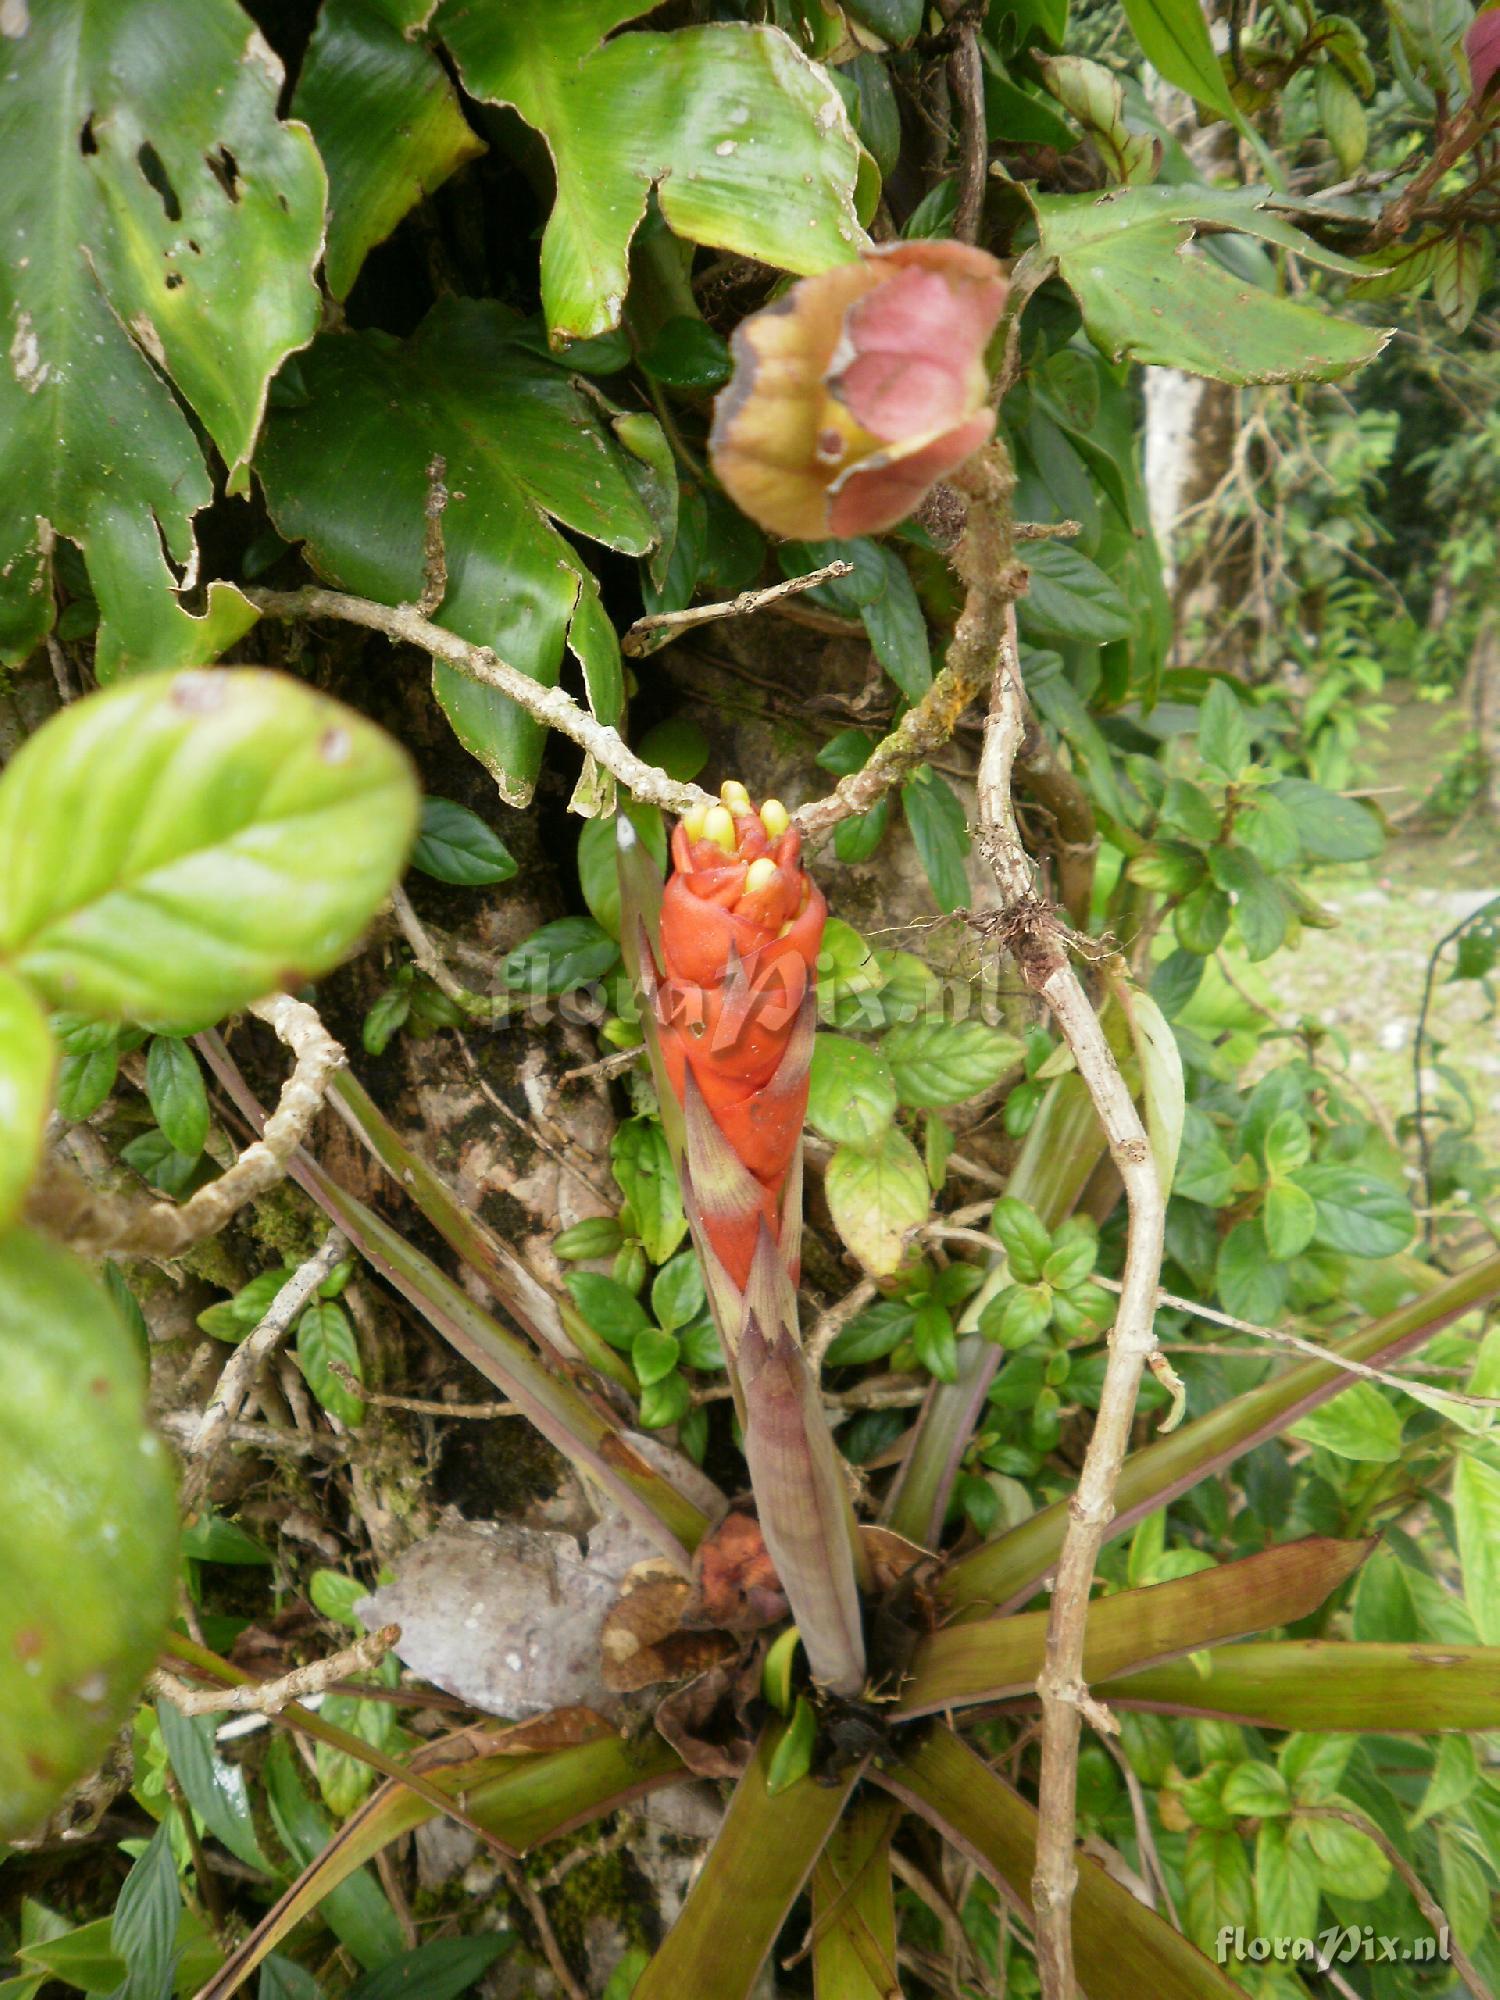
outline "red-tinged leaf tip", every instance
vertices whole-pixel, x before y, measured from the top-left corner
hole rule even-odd
[[[1500,10],[1490,8],[1477,16],[1465,34],[1465,48],[1470,70],[1472,100],[1477,102],[1487,95],[1500,69]]]
[[[982,447],[994,429],[984,351],[1004,309],[1008,287],[1002,268],[988,253],[953,241],[919,240],[877,247],[860,260],[808,278],[740,325],[733,338],[734,375],[716,402],[710,449],[715,469],[735,503],[771,533],[808,539],[882,532],[909,514],[931,485]]]

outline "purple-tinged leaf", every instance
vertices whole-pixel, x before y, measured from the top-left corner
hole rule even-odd
[[[688,1996],[713,1996],[713,2000],[746,2000],[782,1925],[844,1809],[857,1775],[857,1767],[838,1783],[822,1784],[808,1776],[773,1798],[766,1786],[772,1761],[787,1724],[779,1722],[765,1732],[737,1786],[719,1834],[671,1931],[634,1988],[633,2000],[687,2000]]]
[[[1224,1566],[1095,1601],[1088,1610],[1083,1675],[1090,1685],[1145,1665],[1294,1621],[1310,1614],[1361,1565],[1374,1544],[1314,1537],[1284,1544]],[[1041,1611],[942,1627],[920,1644],[895,1711],[909,1716],[940,1712],[955,1706],[1031,1693],[1042,1667],[1049,1613]]]
[[[745,1451],[764,1539],[801,1636],[814,1680],[839,1695],[857,1695],[864,1682],[865,1658],[855,1566],[861,1554],[847,1485],[820,1397],[795,1332],[795,1297],[769,1233],[763,1226],[753,1262],[738,1353],[738,1372],[744,1407]]]
[[[889,1854],[891,1838],[902,1815],[896,1802],[863,1793],[838,1823],[813,1873],[813,1969],[816,2000],[887,2000],[901,1990],[897,1964],[896,1921]]]
[[[481,1309],[465,1291],[373,1211],[339,1187],[311,1156],[301,1151],[292,1157],[287,1172],[343,1230],[371,1267],[387,1279],[449,1344],[517,1404],[549,1441],[596,1480],[672,1560],[687,1568],[691,1551],[709,1528],[708,1517],[645,1459],[605,1411],[564,1375],[551,1372],[527,1343]],[[258,1132],[265,1115],[216,1033],[198,1038],[207,1062]]]
[[[1031,1884],[1035,1861],[1037,1813],[948,1728],[938,1726],[907,1756],[871,1770],[872,1779],[933,1825],[947,1841],[974,1862],[1024,1920],[1032,1923]],[[1163,1919],[1145,1906],[1090,1857],[1080,1854],[1072,1917],[1073,1944],[1080,1985],[1091,2000],[1213,2000],[1243,2000],[1243,1990]]]

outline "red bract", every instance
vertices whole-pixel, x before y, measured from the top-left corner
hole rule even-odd
[[[826,915],[825,899],[801,866],[800,838],[776,800],[754,812],[742,786],[725,785],[723,804],[679,824],[672,839],[672,867],[660,912],[661,980],[654,999],[661,1055],[673,1093],[691,1118],[696,1098],[754,1184],[753,1203],[715,1201],[713,1188],[700,1189],[711,1245],[737,1287],[746,1284],[761,1220],[780,1246],[784,1198],[801,1139],[811,1054],[813,977]]]
[[[717,401],[710,447],[715,470],[735,502],[762,527],[791,538],[847,537],[883,531],[909,514],[934,482],[956,468],[987,442],[994,427],[984,353],[1006,303],[1007,283],[1000,266],[989,254],[958,242],[919,240],[876,248],[858,261],[806,279],[740,325],[732,339],[736,373]]]

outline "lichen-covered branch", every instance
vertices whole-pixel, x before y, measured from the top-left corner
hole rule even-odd
[[[183,1505],[189,1509],[203,1495],[218,1451],[227,1440],[258,1375],[299,1314],[349,1250],[348,1238],[337,1228],[331,1228],[319,1249],[285,1280],[260,1322],[229,1356],[213,1394],[184,1452],[189,1461],[183,1484]]]
[[[696,785],[676,781],[632,752],[614,728],[598,721],[559,687],[546,687],[499,658],[490,648],[472,644],[432,622],[413,606],[393,607],[320,587],[311,586],[294,591],[253,590],[245,593],[264,615],[286,619],[334,618],[414,646],[468,678],[504,693],[532,716],[577,743],[636,797],[678,815],[716,802]]]
[[[1095,1425],[1076,1491],[1055,1580],[1039,1694],[1043,1716],[1040,1818],[1033,1885],[1038,1963],[1045,2000],[1074,2000],[1071,1912],[1077,1877],[1074,1843],[1078,1746],[1084,1712],[1101,1728],[1110,1721],[1090,1699],[1083,1675],[1083,1647],[1090,1589],[1128,1440],[1142,1373],[1154,1350],[1154,1316],[1162,1255],[1165,1203],[1148,1136],[1088,996],[1070,964],[1057,920],[1036,893],[1032,867],[1017,833],[1011,791],[1015,762],[1027,727],[1012,602],[1001,606],[1004,628],[978,780],[980,841],[1001,890],[1005,939],[1028,986],[1047,1001],[1090,1093],[1127,1196],[1129,1228],[1123,1283]]]
[[[951,477],[951,484],[969,499],[967,515],[950,559],[969,591],[948,649],[946,664],[925,694],[877,746],[861,770],[846,775],[827,797],[799,808],[792,817],[806,839],[819,837],[846,819],[869,810],[892,786],[900,783],[950,739],[966,709],[990,682],[1001,644],[1004,608],[1025,591],[1026,571],[1013,560],[1009,515],[1014,474],[1003,446],[996,442]]]
[[[251,1143],[219,1178],[200,1189],[184,1204],[105,1194],[89,1186],[54,1155],[43,1167],[28,1205],[33,1221],[83,1254],[170,1258],[219,1231],[238,1210],[284,1177],[286,1164],[310,1127],[330,1078],[347,1060],[342,1048],[327,1032],[313,1008],[280,993],[250,1008],[294,1054],[295,1064],[261,1138]]]

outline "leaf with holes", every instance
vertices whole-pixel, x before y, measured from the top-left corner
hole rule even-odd
[[[339,586],[392,605],[415,600],[422,589],[427,469],[435,451],[445,456],[450,500],[442,520],[450,586],[436,615],[445,629],[487,647],[546,687],[557,683],[566,646],[579,658],[592,708],[603,722],[617,722],[624,690],[618,644],[590,572],[561,528],[628,554],[645,555],[660,534],[648,498],[649,467],[622,444],[607,407],[537,352],[520,319],[493,301],[446,299],[404,343],[381,333],[324,335],[299,363],[306,399],[274,414],[257,463],[279,531],[304,542],[314,567]],[[504,695],[435,662],[433,687],[460,740],[494,775],[508,803],[527,804],[539,767],[546,728]]]
[[[232,585],[212,584],[201,616],[183,606],[171,564],[196,568],[193,517],[212,497],[204,456],[164,376],[180,391],[230,468],[231,490],[242,490],[271,375],[316,329],[319,306],[312,273],[322,249],[324,174],[309,133],[276,117],[282,66],[233,0],[209,0],[174,14],[168,33],[152,0],[51,0],[8,11],[0,83],[0,232],[8,247],[0,298],[11,361],[0,372],[0,658],[22,658],[52,625],[52,538],[66,535],[82,547],[102,619],[96,667],[102,679],[125,669],[202,663],[216,656],[254,621],[255,612]]]
[[[865,241],[854,201],[862,157],[841,98],[827,77],[778,29],[728,23],[604,37],[645,10],[644,0],[578,0],[564,8],[473,7],[463,0],[445,0],[434,22],[472,96],[511,106],[546,139],[557,175],[557,197],[541,246],[541,287],[547,319],[558,341],[597,336],[618,324],[629,281],[627,252],[654,185],[666,223],[681,239],[722,248],[799,275],[819,271],[854,257]]]
[[[0,777],[0,953],[54,1004],[96,1014],[194,1026],[329,969],[349,949],[399,873],[415,826],[418,796],[405,754],[376,726],[288,677],[253,669],[143,677],[90,696],[57,714],[23,744]]]

